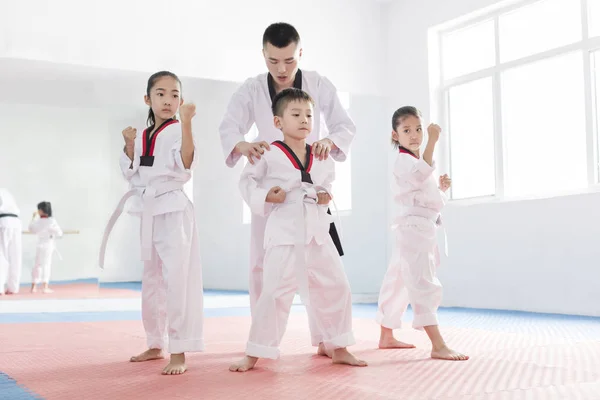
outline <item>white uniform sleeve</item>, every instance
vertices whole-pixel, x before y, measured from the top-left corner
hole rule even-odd
[[[261,186],[262,181],[267,172],[267,160],[263,157],[254,164],[247,163],[241,175],[239,186],[243,199],[250,208],[253,213],[262,216],[268,215],[272,207],[272,204],[265,201],[270,188],[266,189]]]
[[[396,181],[401,193],[410,192],[423,189],[426,184],[427,179],[430,178],[435,170],[435,161],[432,166],[431,166],[421,159],[415,160],[414,161],[408,158],[413,156],[406,155],[403,158],[399,157],[395,165],[394,174]]]
[[[253,89],[250,78],[234,93],[227,107],[226,112],[219,127],[219,131],[226,164],[230,168],[234,167],[238,161],[243,156],[240,154],[233,154],[233,150],[237,143],[244,141],[246,135],[254,123],[254,113],[251,93],[252,94]]]
[[[342,105],[338,96],[336,87],[325,77],[321,77],[319,84],[319,101],[329,133],[328,137],[338,147],[330,153],[336,161],[343,161],[346,159],[356,132],[356,126]]]
[[[35,219],[30,222],[28,229],[31,233],[36,234],[39,232],[40,224],[41,219]]]
[[[138,172],[140,162],[141,148],[141,142],[143,134],[137,136],[135,140],[133,163],[125,153],[122,148],[119,162],[122,173],[124,178],[128,181]]]
[[[171,151],[172,156],[173,160],[173,164],[181,171],[190,172],[195,168],[198,162],[199,147],[196,139],[196,135],[193,131],[192,134],[193,142],[194,146],[194,150],[192,162],[189,169],[186,169],[183,163],[181,152],[182,139],[181,136],[175,141]]]
[[[49,230],[50,234],[54,237],[61,237],[63,236],[63,232],[56,220],[53,219],[51,225],[49,226]]]

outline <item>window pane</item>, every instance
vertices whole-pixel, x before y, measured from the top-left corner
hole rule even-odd
[[[335,162],[335,179],[332,186],[332,192],[338,211],[348,211],[352,209],[351,175],[351,156],[349,154],[344,162]]]
[[[589,32],[589,36],[591,37],[600,36],[600,0],[588,0],[588,10]]]
[[[512,196],[536,195],[551,192],[587,187],[585,110],[583,79],[582,53],[576,52],[509,70],[502,74],[502,100],[503,130],[506,151],[505,180],[505,195]]]
[[[593,96],[593,103],[595,106],[595,113],[594,117],[595,119],[596,137],[599,138],[600,128],[599,130],[600,124],[600,51],[595,51],[592,55],[591,59],[592,63],[591,68],[592,66],[593,90],[592,94]],[[598,177],[600,179],[600,171],[599,169]],[[598,140],[598,144],[600,145],[600,140]],[[597,153],[600,154],[600,151]],[[600,167],[600,163],[598,166]]]
[[[565,45],[581,40],[581,10],[580,1],[568,0],[544,0],[523,7],[499,17],[500,62],[506,62]]]
[[[442,39],[442,47],[443,51],[442,58],[444,79],[449,79],[493,66],[495,62],[494,20],[488,20],[444,35]]]
[[[451,154],[450,159],[451,171],[453,183],[452,198],[456,199],[495,195],[495,168],[492,78],[485,78],[449,89],[449,116],[450,124],[449,129]]]

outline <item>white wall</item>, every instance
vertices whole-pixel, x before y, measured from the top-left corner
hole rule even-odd
[[[553,198],[474,204],[456,203],[448,205],[444,216],[447,227],[450,257],[445,259],[439,275],[445,287],[444,305],[452,306],[523,310],[591,315],[600,315],[600,294],[598,290],[600,250],[596,243],[600,233],[598,205],[600,194],[578,194]],[[388,115],[401,105],[411,104],[420,108],[428,119],[431,103],[428,70],[428,29],[432,27],[486,7],[500,4],[495,0],[421,0],[419,1],[398,1],[388,5],[388,51],[390,59],[387,75],[391,98]]]
[[[380,43],[383,27],[379,4],[369,0],[306,0],[300,3],[271,0],[244,1],[240,0],[172,0],[168,2],[153,0],[109,0],[98,2],[71,0],[32,0],[25,2],[0,0],[5,18],[0,26],[0,57],[22,58],[148,72],[160,69],[171,69],[184,76],[230,81],[241,81],[264,70],[264,62],[260,56],[263,30],[271,23],[281,21],[293,23],[300,32],[304,47],[304,69],[315,69],[330,77],[341,90],[369,94],[380,93],[383,49]]]
[[[282,20],[296,24],[302,36],[305,52],[301,67],[327,74],[340,90],[350,92],[350,112],[359,130],[352,152],[353,210],[342,218],[346,268],[354,293],[376,293],[385,267],[386,225],[384,197],[373,196],[387,191],[381,123],[385,99],[379,95],[383,61],[369,66],[364,61],[383,55],[381,18],[379,4],[363,1],[326,1],[296,5],[271,2],[223,2],[206,7],[204,2],[195,2],[191,10],[181,7],[182,1],[173,3],[174,15],[184,21],[166,33],[147,13],[152,2],[121,1],[118,10],[70,1],[56,0],[48,2],[38,0],[26,7],[12,2],[4,6],[13,7],[11,22],[0,27],[0,56],[0,79],[5,107],[0,116],[8,122],[11,129],[0,131],[0,181],[14,192],[25,211],[24,223],[37,200],[52,200],[57,217],[66,228],[81,229],[81,235],[66,238],[61,249],[65,260],[57,265],[55,277],[96,274],[97,253],[104,225],[126,186],[119,174],[117,159],[122,147],[121,129],[130,124],[142,128],[147,110],[142,101],[148,73],[167,67],[182,76],[184,97],[197,103],[196,129],[204,139],[200,153],[201,165],[194,174],[194,193],[201,244],[205,288],[247,289],[249,226],[242,223],[242,202],[237,187],[241,164],[233,170],[225,167],[217,129],[229,98],[242,80],[266,70],[260,51],[263,30],[270,22]],[[137,220],[124,214],[111,237],[101,281],[125,281],[141,279]],[[157,51],[142,46],[152,40],[161,40],[162,36],[172,39]],[[185,20],[190,14],[198,18],[193,24]],[[241,17],[229,12],[235,4]],[[156,54],[166,54],[165,60],[151,58]],[[131,29],[113,29],[126,25]]]

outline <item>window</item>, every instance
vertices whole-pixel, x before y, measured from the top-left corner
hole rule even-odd
[[[339,212],[344,211],[350,211],[352,207],[351,178],[351,154],[348,154],[346,160],[343,162],[335,162],[335,179],[332,188],[332,193],[335,198],[334,200]]]
[[[588,151],[587,144],[597,142],[591,127],[598,126],[600,87],[600,0],[525,0],[481,13],[471,20],[465,19],[436,29],[439,47],[432,46],[432,63],[442,62],[442,73],[432,64],[432,80],[439,82],[434,98],[440,121],[446,121],[448,134],[447,149],[447,162],[453,181],[451,199],[491,196],[498,198],[546,195],[558,192],[585,189],[593,179],[591,172],[600,176],[596,151]],[[596,124],[586,123],[586,110],[594,110]]]
[[[591,37],[595,37],[600,36],[600,0],[587,0],[588,4],[588,13],[589,35]]]
[[[449,120],[451,155],[450,163],[452,176],[459,176],[460,180],[453,180],[452,198],[456,199],[495,195],[494,137],[492,85],[491,77],[475,81],[454,87],[449,90]]]
[[[332,186],[332,191],[335,197],[335,203],[339,212],[344,211],[350,211],[352,207],[351,167],[351,157],[349,153],[344,162],[335,162],[335,180]],[[349,110],[350,106],[350,96],[348,92],[338,92],[338,96],[344,109]],[[243,207],[243,223],[248,225],[251,221],[251,210],[242,199]],[[258,131],[255,125],[253,125],[247,137],[247,141],[253,141],[258,135]],[[327,131],[324,119],[321,117],[321,129]],[[247,160],[244,156],[244,165],[246,165]]]
[[[509,70],[502,74],[502,99],[503,131],[506,153],[505,178],[505,195],[510,196],[533,195],[557,189],[565,190],[584,188],[587,184],[585,113],[582,56],[578,52],[537,62]]]
[[[593,80],[593,84],[592,101],[594,108],[594,120],[595,132],[596,138],[600,132],[600,68],[600,50],[599,50],[592,53],[592,64],[591,69]],[[600,163],[596,164],[597,177],[600,177]],[[596,153],[600,154],[600,148],[598,148]],[[597,142],[600,147],[600,139]]]
[[[488,20],[460,30],[449,33],[442,38],[443,42],[443,71],[445,79],[449,79],[475,71],[493,66],[495,62],[494,25],[494,20]]]
[[[511,12],[499,16],[500,62],[511,61],[523,57],[569,44],[581,40],[581,9],[579,0],[543,0],[517,9]]]

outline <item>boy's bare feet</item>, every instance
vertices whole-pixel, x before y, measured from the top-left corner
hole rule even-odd
[[[317,354],[320,356],[324,356],[330,358],[332,358],[333,354],[333,352],[329,350],[325,347],[323,343],[319,343]]]
[[[468,360],[469,356],[459,353],[451,349],[446,346],[444,346],[438,349],[432,349],[431,356],[434,359],[458,361]]]
[[[250,356],[245,356],[244,358],[237,362],[233,364],[229,367],[229,370],[233,372],[245,372],[254,368],[255,365],[259,358]]]
[[[346,365],[364,367],[368,365],[367,362],[358,359],[345,348],[337,348],[339,349],[334,349],[332,359],[333,364],[342,364]]]
[[[131,362],[142,362],[152,360],[160,359],[164,359],[164,355],[161,349],[149,349],[136,356],[132,356],[130,359]]]
[[[180,353],[178,354],[171,354],[169,364],[163,369],[162,374],[165,375],[179,375],[184,373],[187,369],[185,362],[185,353]]]

